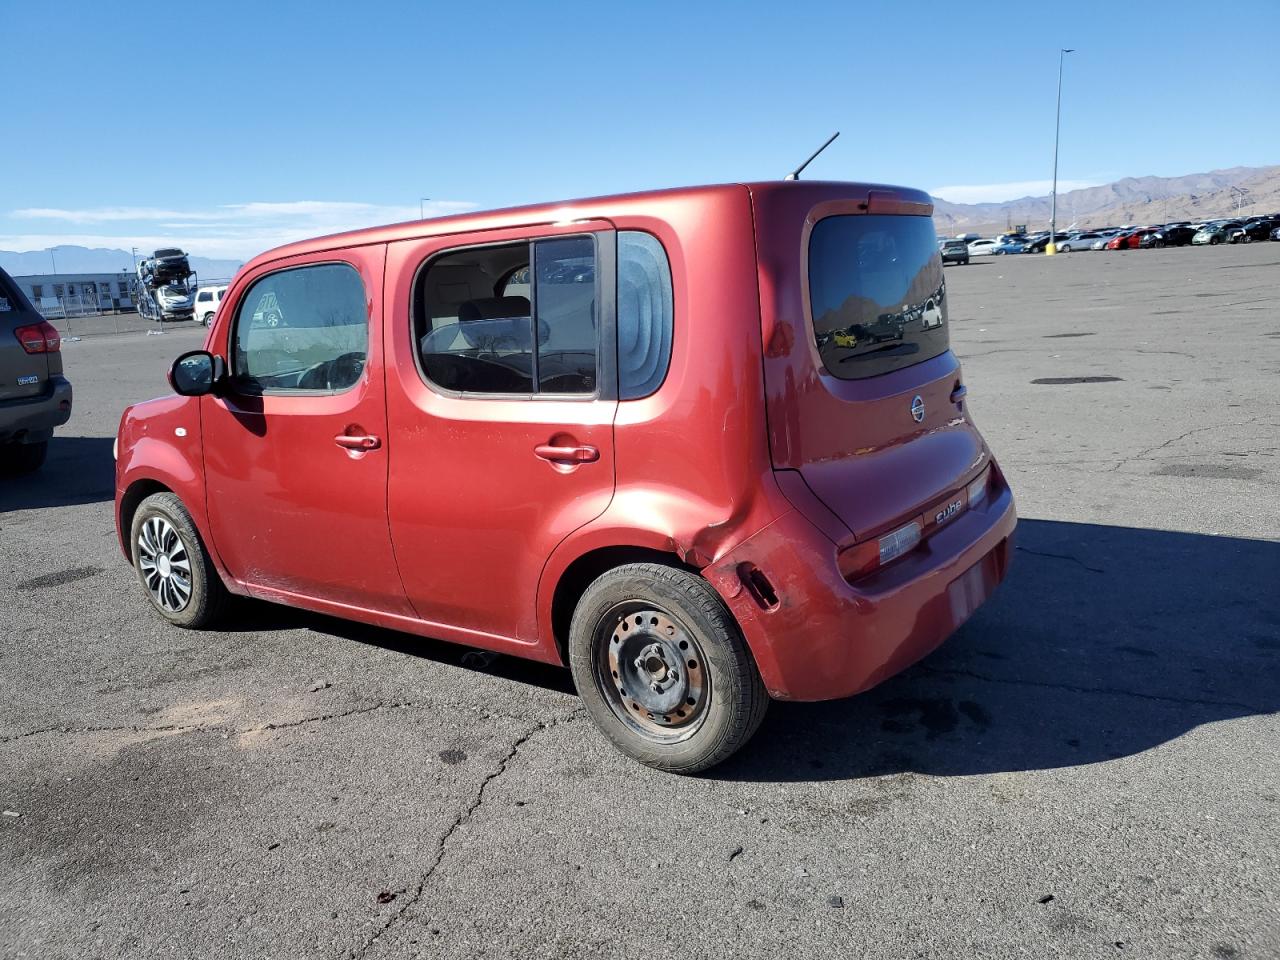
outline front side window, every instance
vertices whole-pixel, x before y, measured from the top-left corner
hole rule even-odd
[[[434,385],[459,393],[522,395],[592,395],[596,394],[598,327],[595,238],[591,236],[572,236],[464,249],[441,255],[430,261],[417,279],[415,295],[415,333],[423,372]]]
[[[842,379],[859,379],[886,373],[936,357],[949,349],[949,339],[943,275],[931,217],[879,214],[832,216],[819,221],[811,231],[808,254],[809,294],[815,341],[827,372]]]
[[[238,388],[247,393],[269,393],[299,391],[340,391],[354,386],[362,376],[367,353],[368,331],[368,301],[359,273],[348,264],[328,263],[288,269],[262,277],[248,290],[239,307],[234,334],[232,375]]]

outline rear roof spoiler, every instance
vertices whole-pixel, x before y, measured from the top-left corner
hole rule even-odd
[[[871,214],[886,214],[932,216],[934,208],[932,202],[924,202],[907,199],[895,191],[879,189],[873,189],[868,192],[867,212]]]

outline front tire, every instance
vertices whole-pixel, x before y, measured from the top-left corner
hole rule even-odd
[[[667,772],[690,774],[704,771],[727,759],[750,739],[762,721],[770,700],[750,653],[727,607],[706,581],[692,573],[652,562],[623,565],[601,575],[585,590],[572,617],[568,642],[570,667],[578,691],[594,723],[619,750],[643,764]]]
[[[146,594],[154,609],[169,622],[187,629],[204,629],[216,623],[227,603],[228,594],[186,508],[175,494],[165,492],[151,495],[141,502],[133,518],[130,542],[135,569]]]

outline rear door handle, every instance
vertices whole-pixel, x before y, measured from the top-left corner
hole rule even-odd
[[[349,450],[366,451],[377,449],[382,445],[379,437],[368,435],[350,435],[342,434],[334,437],[334,442],[339,446]]]
[[[950,401],[957,404],[962,402],[965,398],[967,394],[967,387],[961,383],[954,388],[950,395]]]
[[[585,463],[598,461],[600,457],[599,448],[589,445],[564,446],[549,444],[540,444],[534,448],[535,456],[553,462],[578,463]]]

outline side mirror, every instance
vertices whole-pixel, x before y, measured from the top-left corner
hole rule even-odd
[[[178,357],[174,362],[170,370],[168,379],[175,392],[183,396],[199,396],[212,393],[225,372],[223,360],[206,351],[200,350],[186,353]]]

